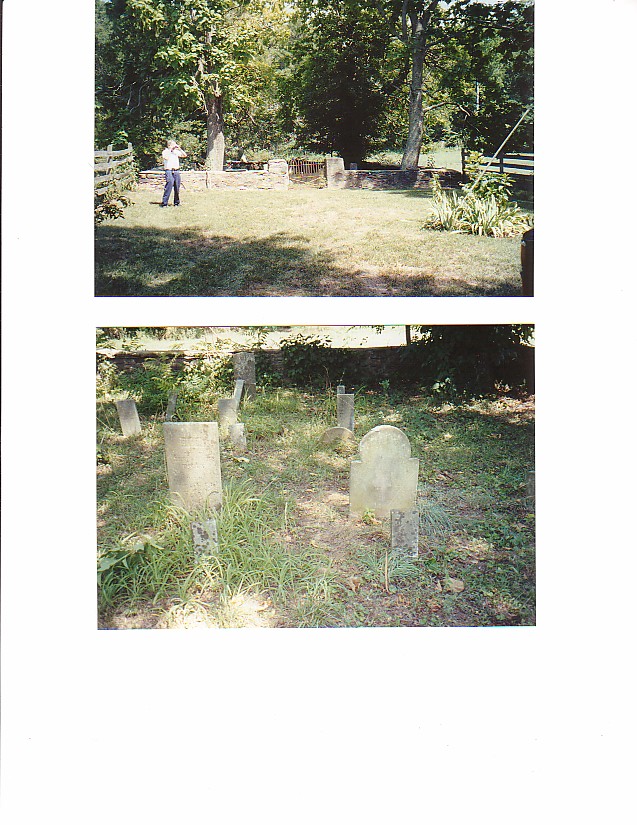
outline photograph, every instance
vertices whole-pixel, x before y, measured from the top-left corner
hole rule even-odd
[[[279,627],[453,627],[534,625],[535,617],[534,343],[531,325],[442,326],[383,327],[105,328],[97,329],[97,497],[99,626],[104,629]]]
[[[534,191],[534,3],[402,0],[254,0],[245,3],[234,0],[95,0],[95,296],[159,296],[512,297],[533,295]]]

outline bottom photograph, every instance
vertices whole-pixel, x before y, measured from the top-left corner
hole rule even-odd
[[[303,628],[525,626],[535,625],[534,337],[532,325],[260,327],[122,327],[97,329],[97,622],[100,629]]]

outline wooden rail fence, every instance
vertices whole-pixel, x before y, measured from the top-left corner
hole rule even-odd
[[[128,148],[121,150],[113,150],[112,144],[108,146],[106,150],[98,150],[94,152],[94,180],[95,194],[102,194],[106,192],[110,184],[116,182],[128,188],[134,184],[136,175],[133,163],[134,158],[132,144],[128,142]]]
[[[534,175],[534,153],[503,153],[494,158],[490,157],[484,157],[478,167],[481,172],[489,166],[489,171],[497,172],[514,176],[522,176],[526,177]],[[462,167],[463,179],[466,179],[466,160],[469,152],[462,148]]]

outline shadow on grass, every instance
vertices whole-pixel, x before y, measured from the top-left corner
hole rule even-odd
[[[208,236],[194,229],[164,229],[132,228],[110,225],[97,227],[95,248],[96,258],[95,294],[102,297],[129,296],[403,296],[509,296],[521,294],[516,279],[495,281],[477,284],[464,276],[447,277],[410,268],[409,272],[395,274],[340,266],[329,251],[312,249],[303,237],[283,232],[248,241],[240,241],[228,236]]]

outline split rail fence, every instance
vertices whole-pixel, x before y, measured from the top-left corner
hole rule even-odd
[[[483,171],[489,167],[489,171],[497,172],[514,176],[527,177],[534,175],[534,153],[503,153],[494,157],[484,157],[478,167],[479,171]],[[463,179],[466,179],[466,160],[469,152],[462,148],[462,167]]]
[[[128,142],[128,148],[121,150],[113,150],[112,144],[108,146],[106,150],[98,150],[94,152],[94,182],[95,194],[104,194],[107,190],[109,185],[115,182],[129,188],[134,184],[136,177],[132,144]]]

